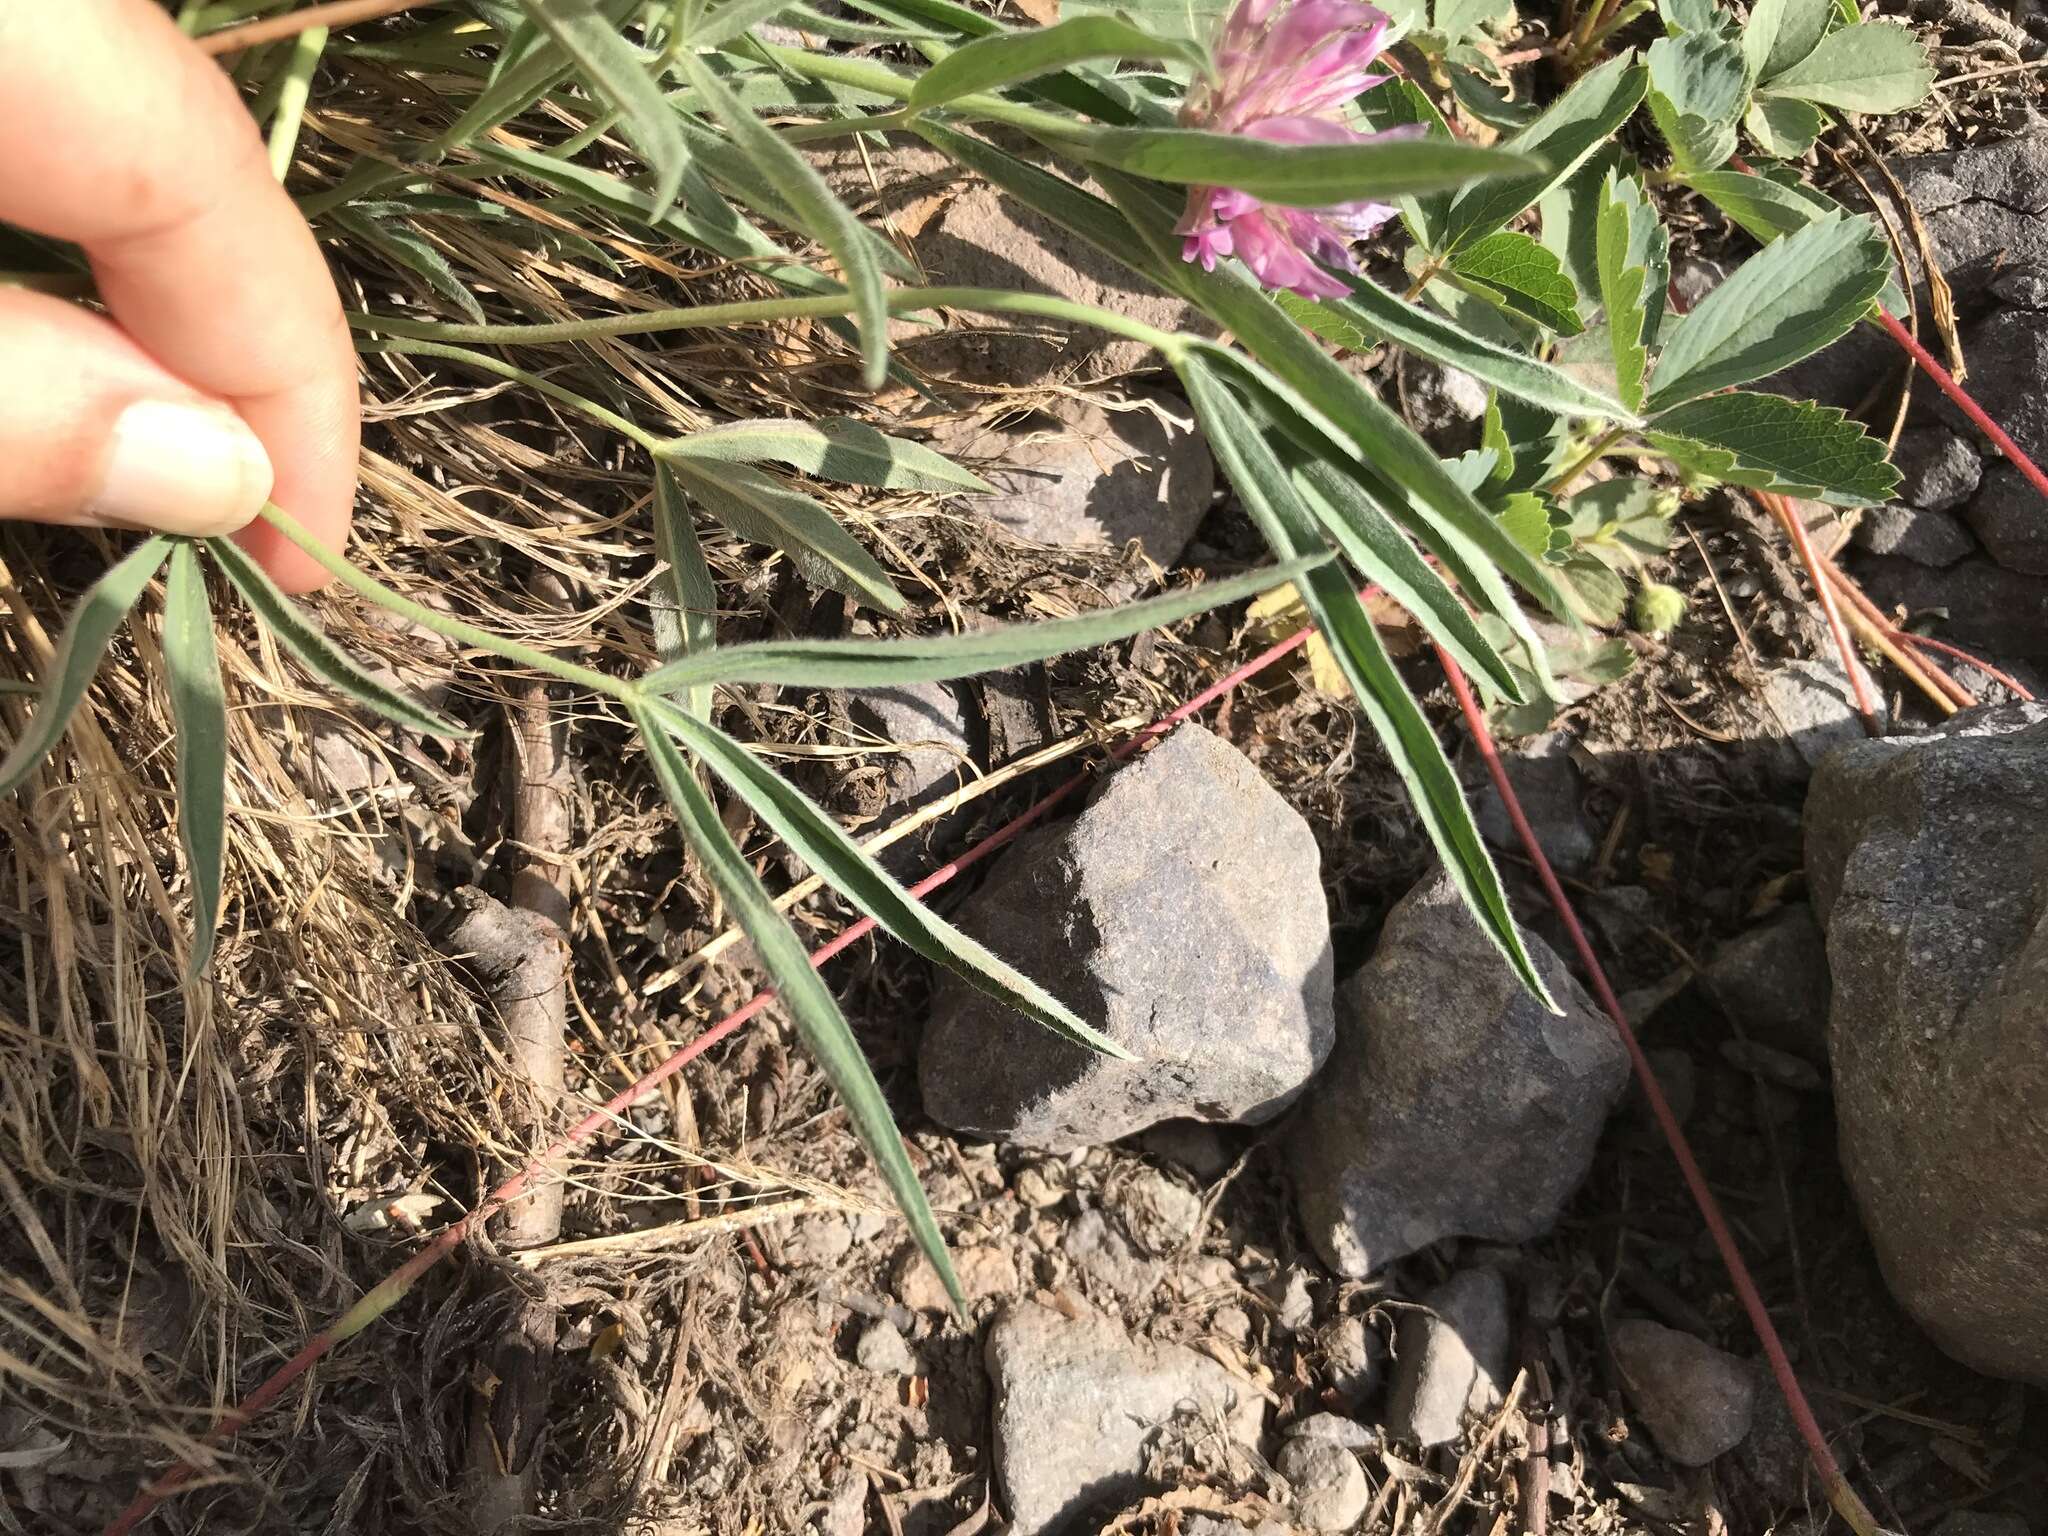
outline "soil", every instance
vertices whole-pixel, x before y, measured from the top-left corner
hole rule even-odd
[[[205,1474],[155,1516],[160,1531],[464,1532],[476,1473],[468,1426],[508,1332],[541,1300],[558,1323],[537,1361],[545,1421],[528,1435],[546,1528],[585,1531],[962,1535],[993,1527],[989,1406],[976,1329],[1006,1300],[1033,1296],[1206,1352],[1267,1400],[1271,1427],[1326,1409],[1376,1421],[1400,1309],[1468,1261],[1498,1265],[1513,1281],[1521,1410],[1423,1458],[1398,1446],[1363,1452],[1382,1531],[1541,1531],[1523,1502],[1536,1426],[1548,1428],[1551,1532],[1763,1533],[1835,1529],[1769,1390],[1749,1445],[1703,1472],[1669,1466],[1632,1418],[1605,1340],[1621,1316],[1649,1316],[1750,1358],[1757,1348],[1668,1152],[1636,1104],[1613,1119],[1590,1177],[1551,1237],[1516,1250],[1448,1242],[1364,1283],[1329,1276],[1296,1224],[1280,1128],[1162,1133],[1056,1158],[952,1138],[921,1118],[913,1065],[930,980],[907,951],[864,940],[827,972],[896,1108],[971,1293],[975,1327],[950,1319],[825,1083],[776,1007],[709,1052],[575,1160],[557,1244],[515,1260],[483,1235],[310,1373],[226,1451],[198,1446],[204,1426],[517,1163],[516,1110],[483,987],[445,947],[465,885],[505,892],[514,867],[505,722],[525,682],[327,600],[321,613],[357,653],[381,658],[487,733],[471,746],[402,745],[295,691],[253,628],[231,629],[226,656],[247,780],[230,871],[243,899],[212,987],[178,993],[170,786],[159,660],[146,637],[122,643],[41,796],[0,807],[16,958],[0,967],[0,1531],[95,1531],[174,1456],[198,1456]],[[1892,1530],[1922,1533],[1954,1512],[2048,1509],[2048,1401],[1948,1362],[1890,1301],[1837,1169],[1828,1096],[1761,1082],[1723,1056],[1735,1031],[1690,977],[1719,943],[1802,900],[1798,781],[1780,768],[1758,682],[1775,662],[1831,652],[1776,533],[1737,501],[1690,502],[1665,578],[1688,595],[1687,621],[1664,644],[1634,637],[1638,668],[1567,713],[1598,857],[1573,885],[1619,992],[1640,1001],[1643,1043],[1692,1077],[1686,1128],[1851,1480]],[[362,545],[388,580],[599,666],[647,666],[644,474],[614,441],[516,394],[375,357]],[[624,724],[581,699],[570,708],[575,807],[569,1093],[596,1101],[749,998],[758,980],[743,943],[704,957],[725,916],[681,849]],[[1295,660],[1253,679],[1206,716],[1311,823],[1323,853],[1339,975],[1367,954],[1381,917],[1425,869],[1426,845],[1371,734]],[[1135,552],[1044,549],[923,496],[876,492],[833,506],[915,597],[909,627],[1074,612],[1154,577]],[[1029,672],[1045,740],[1090,743],[1060,765],[1011,778],[910,841],[913,872],[973,845],[1133,722],[1162,714],[1271,638],[1235,613]],[[767,688],[732,698],[728,721],[861,831],[878,811],[877,762],[852,746],[832,700]],[[734,416],[816,409],[842,385],[807,352],[780,368],[710,337],[633,360]],[[1285,1493],[1259,1461],[1192,1458],[1161,1465],[1161,1491],[1100,1528],[1174,1536],[1195,1513],[1285,1521]],[[23,673],[99,556],[71,535],[0,529],[12,664]],[[711,543],[728,637],[843,631],[847,608],[731,540]],[[1912,152],[1998,131],[2028,98],[2003,74],[1886,128],[1886,152]],[[1227,499],[1199,530],[1185,567],[1225,575],[1263,557]],[[808,873],[735,806],[729,821],[773,886]],[[1942,76],[2009,63],[1995,43],[1937,26]],[[322,787],[321,731],[367,759],[368,784],[339,797]],[[1403,662],[1451,741],[1457,715],[1424,653]],[[1540,932],[1552,923],[1526,867],[1507,859],[1518,910]],[[820,896],[794,914],[814,944],[852,916]],[[889,1365],[884,1324],[907,1341],[912,1370]],[[1892,688],[1892,718],[1925,722],[1917,699]],[[550,571],[576,596],[566,612],[541,592]]]

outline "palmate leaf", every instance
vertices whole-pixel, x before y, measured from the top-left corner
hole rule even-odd
[[[1805,57],[1768,80],[1760,89],[1762,95],[1793,98],[1846,111],[1880,113],[1901,111],[1925,99],[1935,76],[1922,44],[1905,26],[1886,22],[1863,22],[1829,34]]]
[[[397,724],[427,735],[465,739],[473,734],[385,683],[334,644],[314,618],[280,591],[263,570],[229,537],[207,538],[206,550],[275,640],[319,681],[344,697]]]
[[[708,513],[743,539],[773,547],[786,553],[810,583],[839,592],[887,612],[900,611],[904,600],[882,568],[818,501],[749,464],[729,462],[705,464],[672,453],[663,459],[678,485]]]
[[[920,77],[906,104],[915,112],[929,109],[971,94],[998,89],[1093,60],[1139,59],[1176,61],[1198,69],[1204,62],[1205,52],[1191,40],[1154,36],[1117,15],[1075,16],[1044,28],[993,35],[972,42],[941,59]]]
[[[753,944],[806,1044],[841,1101],[919,1245],[938,1272],[953,1303],[964,1315],[966,1302],[933,1213],[913,1169],[883,1093],[832,994],[822,983],[802,946],[730,836],[711,801],[651,704],[631,710],[655,775],[679,821],[685,841]]]
[[[1526,952],[1497,874],[1436,735],[1400,680],[1370,618],[1342,571],[1320,566],[1297,582],[1297,588],[1409,793],[1424,827],[1466,904],[1532,994],[1557,1010]],[[1218,460],[1269,544],[1286,557],[1310,552],[1321,542],[1312,515],[1266,437],[1266,424],[1256,419],[1203,352],[1191,352],[1182,360],[1180,373]]]
[[[626,136],[655,172],[655,209],[663,210],[676,199],[688,162],[688,150],[676,116],[642,63],[640,52],[624,39],[615,21],[593,0],[522,0],[527,13],[575,63],[579,72],[621,115],[621,124]]]
[[[1087,1024],[1043,988],[914,899],[813,802],[723,732],[666,704],[650,704],[650,713],[736,793],[802,859],[888,933],[925,958],[961,977],[967,984],[1083,1048],[1130,1061],[1130,1053]]]
[[[1630,179],[1611,176],[1601,190],[1597,222],[1597,259],[1601,298],[1619,394],[1632,411],[1640,411],[1646,394],[1648,313],[1645,300],[1651,284],[1645,263],[1632,259],[1631,236],[1635,214],[1643,205],[1640,188]]]
[[[733,463],[778,462],[822,479],[885,488],[993,494],[993,486],[924,445],[883,434],[869,424],[847,418],[827,418],[812,422],[793,420],[758,420],[729,423],[670,440],[661,450],[662,457]]]
[[[1752,8],[1742,33],[1743,48],[1754,79],[1767,82],[1814,51],[1835,12],[1835,0],[1759,0]]]
[[[998,626],[956,634],[870,638],[769,641],[741,644],[665,664],[642,678],[643,686],[660,693],[695,685],[756,683],[845,688],[869,688],[944,681],[1011,668],[1127,638],[1271,590],[1331,556],[1328,551],[1156,598],[1119,605],[1071,618]]]
[[[1896,491],[1900,476],[1886,461],[1884,444],[1839,409],[1765,393],[1732,390],[1691,401],[1654,418],[1646,432],[1649,441],[1689,471],[1729,483],[1852,506],[1881,504]]]
[[[176,774],[179,830],[192,887],[193,931],[187,976],[202,974],[213,952],[222,896],[225,834],[226,708],[204,575],[192,541],[180,539],[172,550],[166,588],[163,646],[176,739]]]
[[[172,541],[163,535],[146,538],[98,579],[74,607],[56,644],[50,670],[34,713],[0,765],[0,795],[11,794],[59,741],[81,702],[112,636],[170,553]]]
[[[1867,218],[1829,215],[1776,240],[1751,257],[1673,327],[1660,359],[1649,406],[1655,411],[1777,372],[1842,336],[1865,315],[1885,284],[1890,265],[1888,247]]]

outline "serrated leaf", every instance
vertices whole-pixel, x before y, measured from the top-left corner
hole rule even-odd
[[[1757,36],[1759,47],[1749,53],[1754,79],[1766,81],[1808,56],[1820,41],[1834,15],[1835,0],[1762,0],[1753,10],[1745,41],[1752,32]]]
[[[1810,149],[1826,125],[1826,120],[1820,109],[1807,102],[1788,97],[1756,96],[1744,114],[1744,128],[1761,153],[1776,159],[1796,159]]]
[[[191,540],[180,539],[171,552],[166,588],[163,643],[177,751],[176,772],[179,834],[192,887],[193,929],[187,976],[202,974],[213,952],[221,905],[225,842],[226,708],[205,581]]]
[[[1903,25],[1867,21],[1826,35],[1810,54],[1768,80],[1760,92],[1773,97],[1791,97],[1847,111],[1881,113],[1901,111],[1924,100],[1933,83],[1934,72],[1920,41]]]
[[[1680,501],[1676,493],[1653,482],[1632,476],[1597,482],[1571,497],[1563,509],[1566,536],[1611,566],[1633,568],[1642,561],[1667,554],[1671,543],[1671,522]]]
[[[1078,152],[1095,164],[1170,184],[1229,186],[1282,206],[1317,208],[1366,199],[1388,200],[1399,196],[1443,190],[1491,178],[1527,178],[1541,163],[1516,153],[1448,139],[1367,139],[1353,142],[1295,145],[1196,129],[1132,128],[1090,130],[1075,140]]]
[[[1540,107],[1532,101],[1511,99],[1504,91],[1473,69],[1451,65],[1448,70],[1453,93],[1466,114],[1501,133],[1511,134],[1529,127],[1540,114]]]
[[[1578,294],[1557,256],[1529,235],[1516,231],[1499,231],[1460,247],[1451,259],[1451,270],[1499,292],[1509,306],[1562,335],[1573,335],[1585,329],[1577,314]]]
[[[1570,542],[1553,524],[1550,505],[1546,498],[1533,492],[1521,492],[1508,497],[1498,513],[1502,526],[1515,541],[1534,556],[1548,559],[1562,554]]]
[[[1712,0],[1659,0],[1658,13],[1668,32],[1673,36],[1701,32],[1717,35],[1732,25],[1733,19]]]
[[[848,291],[854,296],[866,386],[876,390],[886,380],[888,368],[888,311],[882,271],[861,225],[836,197],[822,177],[793,146],[741,104],[703,58],[686,50],[678,60],[687,78],[762,179],[792,208],[805,229],[826,244],[840,265]]]
[[[788,555],[807,580],[888,612],[900,611],[904,600],[885,571],[818,501],[748,464],[728,463],[711,467],[670,455],[665,461],[681,485],[704,510],[743,539],[773,547]]]
[[[39,702],[21,734],[0,764],[0,797],[12,793],[58,742],[82,701],[111,638],[171,551],[171,540],[162,535],[145,539],[105,573],[79,598],[58,638]]]
[[[686,843],[754,945],[805,1042],[841,1101],[923,1252],[936,1268],[953,1302],[964,1314],[965,1300],[934,1215],[915,1174],[885,1098],[862,1051],[830,991],[822,983],[803,948],[731,838],[712,803],[651,705],[630,706],[655,776],[677,816]]]
[[[1604,562],[1586,552],[1574,550],[1566,554],[1560,564],[1562,579],[1575,598],[1575,609],[1587,624],[1603,628],[1618,622],[1628,608],[1628,589],[1625,581]]]
[[[652,712],[684,746],[707,764],[799,857],[884,930],[929,961],[956,974],[969,985],[1081,1048],[1125,1060],[1134,1059],[1129,1052],[1090,1026],[1046,990],[925,907],[867,855],[823,810],[753,756],[739,743],[707,723],[657,701]]]
[[[650,601],[651,626],[657,655],[663,665],[679,664],[714,650],[717,642],[717,593],[686,498],[669,469],[658,461],[655,469],[654,530],[657,555],[664,565],[666,599]],[[700,718],[709,719],[714,694],[708,681],[666,690],[680,707]]]
[[[1657,380],[1648,404],[1654,410],[1775,373],[1835,340],[1861,319],[1884,286],[1890,266],[1888,247],[1867,218],[1830,215],[1771,243],[1751,257],[1674,326],[1658,362]]]
[[[655,173],[654,202],[657,213],[675,202],[688,162],[688,151],[678,120],[644,66],[640,52],[622,36],[613,20],[592,0],[522,0],[526,12],[573,61],[588,83],[620,112],[623,132]]]
[[[1557,1009],[1528,956],[1493,865],[1435,733],[1403,685],[1355,591],[1343,575],[1323,566],[1296,583],[1305,603],[1344,671],[1357,701],[1404,782],[1422,822],[1467,907],[1532,994]],[[1182,378],[1221,466],[1269,543],[1285,557],[1311,552],[1319,542],[1312,516],[1256,421],[1203,353],[1191,352],[1181,363]]]
[[[1203,65],[1206,52],[1189,40],[1154,36],[1121,17],[1108,15],[1074,16],[1049,27],[987,36],[951,52],[924,73],[912,89],[906,105],[914,111],[928,110],[967,95],[995,90],[1091,60],[1141,59],[1174,61],[1195,69]]]
[[[1704,196],[1741,228],[1765,245],[1840,208],[1830,198],[1803,186],[1778,181],[1766,176],[1731,171],[1708,172],[1686,178],[1686,184]]]
[[[207,551],[273,638],[321,683],[348,699],[397,724],[422,733],[452,739],[467,739],[475,734],[385,683],[332,642],[312,615],[288,598],[231,538],[217,537],[205,540]]]
[[[1540,173],[1478,184],[1458,194],[1446,216],[1444,246],[1451,249],[1495,231],[1536,201],[1549,188],[1569,178],[1579,165],[1610,140],[1643,99],[1649,75],[1629,51],[1585,74],[1526,129],[1501,142],[1504,150],[1533,157],[1546,167]]]
[[[1301,562],[1289,562],[1147,600],[1119,605],[1066,619],[997,626],[956,634],[900,637],[770,641],[736,645],[663,665],[641,680],[644,687],[663,694],[684,686],[713,683],[768,683],[846,688],[882,687],[949,680],[1007,669],[1127,638],[1270,590],[1331,556],[1326,549]]]
[[[1644,211],[1654,223],[1654,211],[1647,211],[1640,187],[1630,178],[1611,177],[1601,190],[1597,224],[1597,256],[1601,298],[1619,394],[1631,411],[1639,411],[1644,403],[1648,359],[1647,348],[1649,273],[1635,246],[1636,218]]]
[[[811,423],[794,419],[738,421],[667,441],[659,451],[662,457],[711,462],[753,463],[778,462],[822,479],[886,488],[994,494],[994,487],[925,445],[883,434],[869,424],[846,418],[826,418]]]
[[[1650,80],[1648,97],[1651,113],[1681,172],[1709,171],[1724,163],[1736,149],[1736,126],[1748,97],[1749,81],[1741,49],[1721,36],[1706,32],[1692,32],[1657,40],[1647,52]]]
[[[1612,145],[1592,155],[1569,179],[1546,191],[1538,202],[1539,223],[1538,238],[1555,255],[1580,296],[1580,318],[1590,321],[1598,309],[1597,216],[1603,187],[1610,172],[1620,173],[1627,158],[1620,148]]]
[[[1764,393],[1736,391],[1693,400],[1656,417],[1647,434],[1650,441],[1693,471],[1730,483],[1850,506],[1881,504],[1896,491],[1900,476],[1886,461],[1884,445],[1838,409]],[[1685,443],[1705,449],[1706,453],[1693,452]]]

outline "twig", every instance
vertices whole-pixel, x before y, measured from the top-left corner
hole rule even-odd
[[[705,1236],[742,1232],[772,1222],[833,1207],[815,1197],[765,1203],[715,1215],[529,1249],[512,1256],[521,1267],[534,1268],[544,1263],[599,1254],[640,1251]]]
[[[1757,492],[1759,499],[1785,530],[1801,560],[1814,587],[1852,689],[1856,706],[1867,734],[1875,738],[1883,733],[1864,672],[1857,658],[1833,588],[1820,570],[1819,560],[1796,504],[1771,492]]]
[[[1979,657],[1952,644],[1908,630],[1895,629],[1895,633],[1915,647],[1929,649],[1957,660],[1977,670],[2009,690],[2022,702],[2034,702],[2036,697],[2031,690],[2007,673]]]
[[[1435,1536],[1445,1521],[1463,1499],[1480,1463],[1516,1412],[1529,1380],[1529,1373],[1526,1367],[1517,1372],[1509,1394],[1482,1437],[1461,1460],[1458,1473],[1445,1496],[1430,1512],[1422,1527],[1422,1536]]]
[[[201,53],[218,56],[297,36],[316,27],[333,28],[381,18],[443,0],[330,0],[307,8],[226,28],[193,40]]]
[[[1945,714],[1976,704],[1975,698],[1939,668],[1927,663],[1903,648],[1907,638],[1849,576],[1825,556],[1818,556],[1819,569],[1837,593],[1848,601],[1847,616],[1853,625]]]

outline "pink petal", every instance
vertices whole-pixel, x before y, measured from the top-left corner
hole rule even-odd
[[[1265,117],[1238,130],[1243,136],[1283,144],[1302,145],[1365,142],[1370,136],[1355,131],[1343,124],[1324,118],[1296,115]]]

